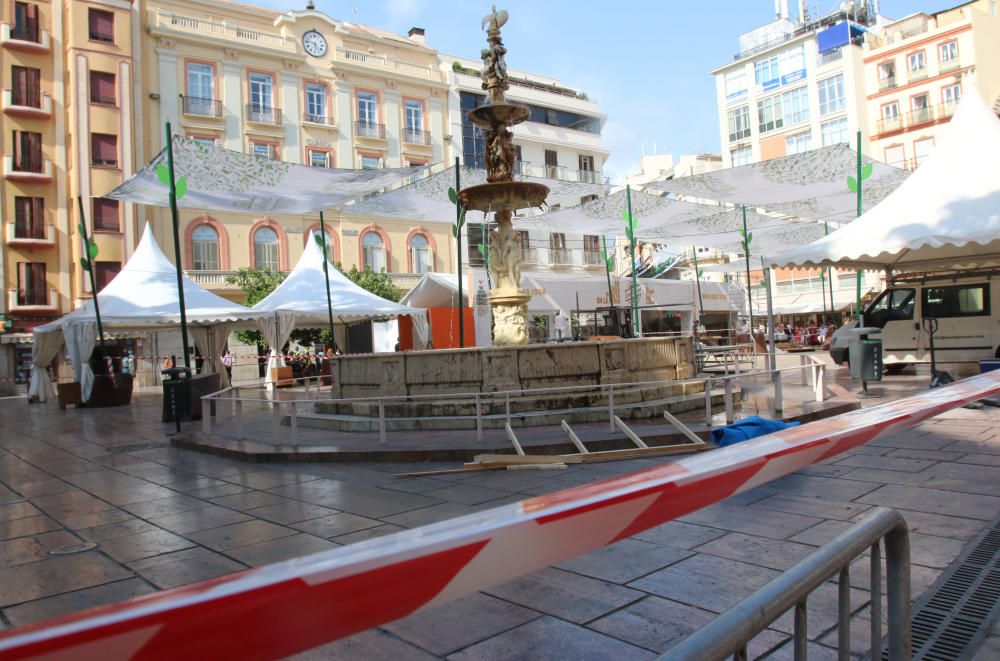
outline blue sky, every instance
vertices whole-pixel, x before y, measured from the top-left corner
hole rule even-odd
[[[679,2],[675,0],[622,0],[615,2],[552,0],[501,0],[497,7],[508,10],[511,18],[503,30],[508,66],[558,78],[566,85],[586,91],[608,118],[603,134],[605,147],[612,152],[604,171],[613,178],[637,170],[642,150],[678,155],[720,150],[713,77],[708,71],[730,61],[738,49],[738,34],[767,23],[773,16],[773,0],[728,0]],[[354,21],[405,34],[412,25],[425,28],[428,45],[442,52],[475,58],[486,43],[479,24],[494,0],[315,0],[316,8],[337,19]],[[958,4],[960,0],[881,0],[881,12],[895,19],[917,11],[935,11]],[[243,0],[250,3],[284,10],[304,8],[306,0]],[[811,15],[825,13],[839,4],[834,0],[808,0]],[[793,15],[798,2],[789,0]]]

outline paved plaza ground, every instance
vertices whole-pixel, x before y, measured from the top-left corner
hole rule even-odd
[[[574,466],[562,471],[476,473],[400,480],[393,473],[454,464],[252,464],[170,448],[152,395],[143,395],[131,408],[59,411],[54,404],[28,406],[23,399],[0,400],[0,628],[9,628],[85,608],[335,547],[661,463],[660,458]],[[302,654],[301,659],[514,659],[645,659],[664,651],[842,531],[876,504],[901,509],[911,528],[914,600],[920,596],[988,523],[1000,515],[1000,409],[960,409],[608,547],[458,601]],[[836,584],[828,583],[808,600],[812,659],[835,658]],[[852,572],[852,647],[859,656],[867,649],[867,559],[858,559]],[[791,615],[786,615],[753,642],[751,656],[790,660]],[[73,555],[49,556],[50,549],[94,541],[96,549]],[[990,638],[976,658],[998,658],[1000,637]]]

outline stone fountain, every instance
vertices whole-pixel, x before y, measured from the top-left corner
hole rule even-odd
[[[467,118],[485,131],[487,183],[467,188],[459,192],[459,201],[465,209],[493,213],[498,227],[489,233],[489,264],[493,285],[488,299],[493,309],[494,329],[494,344],[498,346],[512,346],[528,344],[527,305],[531,295],[520,288],[521,245],[512,225],[513,213],[520,209],[541,207],[549,191],[548,187],[535,183],[514,181],[515,155],[510,128],[526,120],[530,113],[527,106],[506,102],[505,93],[509,84],[504,57],[506,53],[499,30],[509,18],[506,11],[497,11],[494,5],[492,13],[483,19],[489,48],[483,50],[482,88],[488,92],[488,103],[470,111]]]

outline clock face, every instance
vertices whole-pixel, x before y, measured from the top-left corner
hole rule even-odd
[[[320,57],[327,53],[327,42],[321,33],[311,30],[303,34],[302,39],[302,44],[305,51],[310,55],[316,57]]]

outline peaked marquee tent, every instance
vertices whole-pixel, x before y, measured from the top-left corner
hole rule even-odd
[[[140,241],[131,258],[109,284],[97,295],[103,328],[106,333],[148,330],[162,330],[178,326],[180,322],[175,266],[164,255],[147,223]],[[45,369],[65,343],[74,371],[74,378],[80,382],[84,400],[89,399],[94,377],[89,365],[89,359],[97,342],[96,319],[93,302],[89,301],[83,306],[50,323],[35,327],[30,396],[45,402],[53,388]],[[205,355],[208,372],[219,372],[224,384],[228,385],[226,373],[218,368],[219,355],[231,330],[239,326],[253,326],[256,319],[263,315],[203,289],[185,277],[183,283],[188,323],[195,343]]]
[[[281,365],[277,351],[287,343],[292,331],[297,327],[325,327],[328,322],[328,308],[323,264],[325,259],[322,249],[315,241],[308,241],[304,251],[295,267],[277,288],[253,307],[252,311],[258,314],[258,324],[271,350],[270,367]],[[330,290],[330,300],[334,313],[334,320],[341,323],[405,315],[411,316],[420,336],[426,337],[426,314],[424,309],[411,307],[383,299],[352,282],[332,264],[327,262]]]
[[[969,88],[939,144],[923,164],[885,200],[850,224],[813,243],[783,252],[768,261],[777,266],[823,266],[832,265],[905,271],[979,268],[1000,266],[1000,121],[975,88]]]

